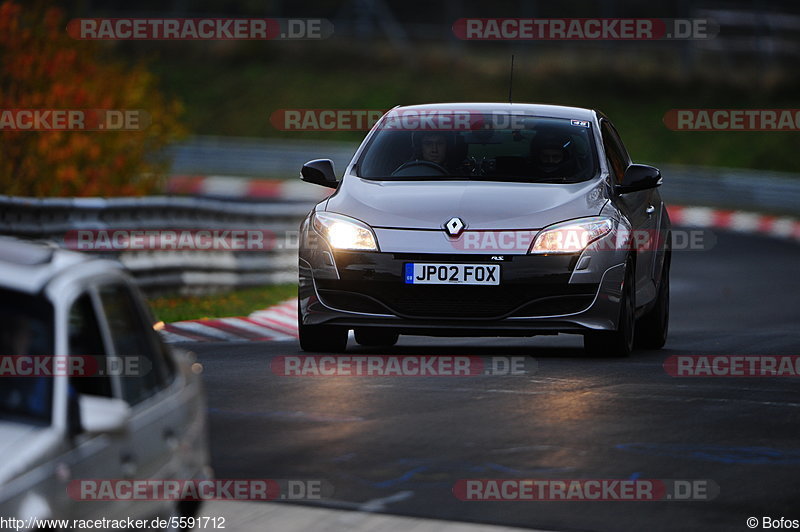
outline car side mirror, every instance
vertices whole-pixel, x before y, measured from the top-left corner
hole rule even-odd
[[[654,188],[662,185],[662,177],[659,169],[648,165],[636,164],[632,164],[627,169],[624,175],[622,184],[615,185],[615,190],[617,194],[621,194]]]
[[[317,159],[308,162],[303,165],[301,169],[301,180],[307,182],[324,186],[331,188],[335,188],[339,185],[335,175],[333,162],[329,159]]]
[[[108,433],[117,433],[122,432],[127,428],[131,415],[130,407],[127,402],[120,399],[81,394],[78,399],[81,427],[83,431],[91,434]]]

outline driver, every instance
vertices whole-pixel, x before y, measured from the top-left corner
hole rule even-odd
[[[414,131],[411,136],[412,157],[397,168],[392,175],[423,175],[427,172],[435,171],[430,166],[437,167],[444,175],[452,173],[451,156],[455,153],[454,146],[455,138],[450,134],[437,131]],[[427,170],[420,169],[425,164],[430,165]],[[416,169],[411,169],[416,166]]]
[[[412,134],[413,160],[431,162],[449,170],[449,162],[450,148],[453,141],[452,137],[444,132],[436,131],[419,131]]]
[[[447,159],[447,140],[444,134],[433,132],[431,133],[423,134],[420,143],[422,160],[432,162],[444,167]]]

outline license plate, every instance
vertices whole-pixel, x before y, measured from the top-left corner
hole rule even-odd
[[[408,284],[455,284],[478,285],[500,285],[500,264],[463,264],[405,263],[404,282]]]

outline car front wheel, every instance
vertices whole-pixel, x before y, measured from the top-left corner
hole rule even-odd
[[[662,268],[662,274],[656,301],[654,307],[650,310],[637,321],[635,334],[637,347],[653,349],[661,349],[665,344],[667,338],[669,321],[669,273],[670,263],[668,255]]]
[[[625,266],[626,270],[622,288],[620,310],[617,331],[603,331],[587,333],[584,336],[584,351],[591,356],[616,357],[629,357],[633,351],[635,324],[635,302],[634,269],[632,261],[628,261]]]
[[[348,338],[348,328],[324,325],[306,325],[302,323],[302,318],[298,308],[298,333],[300,346],[303,351],[312,352],[345,352]]]

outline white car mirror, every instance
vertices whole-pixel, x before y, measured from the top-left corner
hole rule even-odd
[[[80,419],[82,429],[89,433],[112,433],[125,431],[130,417],[130,407],[127,402],[120,399],[81,394],[79,398]]]

